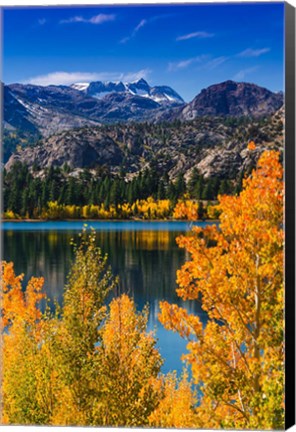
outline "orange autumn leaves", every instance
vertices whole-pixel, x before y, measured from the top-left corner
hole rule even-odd
[[[119,298],[113,300],[110,305],[110,313],[107,319],[102,332],[102,345],[100,351],[100,359],[102,371],[105,376],[104,396],[101,401],[104,407],[100,408],[106,417],[103,423],[116,426],[128,425],[133,426],[149,425],[149,416],[155,409],[159,401],[159,388],[158,377],[161,365],[163,361],[156,347],[156,341],[152,334],[146,332],[149,311],[145,308],[143,312],[137,312],[133,300],[124,294]]]
[[[43,278],[31,278],[27,285],[27,291],[23,292],[21,284],[24,275],[15,276],[13,264],[4,262],[2,265],[2,293],[1,297],[2,313],[2,321],[4,328],[4,333],[2,336],[3,345],[2,356],[3,363],[2,368],[2,394],[3,400],[2,423],[9,423],[11,418],[15,418],[15,423],[21,422],[24,413],[28,412],[28,422],[33,422],[37,418],[33,415],[35,407],[35,401],[41,396],[36,384],[37,381],[33,379],[37,366],[40,362],[40,358],[34,348],[41,345],[43,340],[43,331],[45,323],[41,320],[40,303],[44,296],[42,291],[43,285]],[[45,418],[40,415],[40,419]]]
[[[40,313],[40,302],[45,301],[42,291],[43,279],[32,278],[25,292],[21,287],[22,276],[15,276],[12,263],[3,263],[3,289],[2,304],[4,324],[7,328],[4,334],[4,364],[2,388],[4,399],[2,423],[27,424],[177,427],[263,429],[282,429],[284,424],[283,291],[283,171],[277,152],[267,151],[262,154],[252,175],[243,181],[243,190],[239,196],[220,196],[217,208],[220,222],[219,227],[194,228],[190,234],[178,238],[178,245],[186,250],[188,258],[177,274],[178,296],[187,301],[200,301],[209,319],[204,326],[198,315],[193,315],[175,304],[161,303],[160,321],[166,328],[177,332],[188,341],[187,352],[184,356],[191,368],[193,382],[201,387],[202,394],[196,394],[186,371],[179,380],[174,374],[161,375],[160,368],[163,361],[157,349],[154,334],[147,331],[147,309],[137,313],[133,300],[125,295],[115,298],[107,307],[106,296],[116,288],[118,281],[113,277],[104,257],[96,246],[94,234],[83,235],[79,246],[75,246],[75,257],[64,296],[64,306],[54,314],[47,309],[44,313]],[[254,143],[249,143],[249,150],[254,151]],[[180,215],[186,211],[180,204]]]
[[[25,294],[22,291],[21,283],[23,279],[23,275],[15,276],[13,267],[13,263],[4,263],[2,265],[2,271],[3,275],[2,280],[2,297],[3,319],[3,325],[6,326],[10,324],[19,325],[26,323],[28,324],[41,318],[41,313],[38,307],[39,303],[45,295],[42,291],[44,281],[43,278],[38,278],[32,277],[27,286]]]
[[[194,228],[191,236],[181,236],[178,240],[179,246],[185,248],[191,257],[177,273],[178,295],[184,300],[201,300],[203,310],[207,312],[209,319],[204,329],[198,316],[192,316],[180,307],[162,301],[160,319],[166,328],[179,332],[181,336],[188,339],[188,353],[184,356],[191,365],[194,382],[202,384],[203,399],[196,411],[205,428],[211,428],[276,429],[284,426],[284,408],[283,307],[283,170],[279,160],[279,154],[273,151],[265,151],[260,158],[257,167],[249,178],[244,180],[243,190],[238,197],[219,196],[220,227]]]
[[[250,141],[248,144],[247,148],[249,149],[247,150],[251,150],[251,151],[256,149],[256,145],[254,141]]]
[[[137,313],[134,301],[126,295],[114,298],[108,307],[106,300],[109,293],[115,290],[117,283],[107,264],[107,257],[102,255],[95,243],[95,233],[81,235],[80,246],[74,246],[75,256],[64,295],[63,307],[57,307],[54,314],[48,307],[41,313],[39,301],[46,299],[42,291],[43,279],[34,278],[28,283],[27,290],[22,290],[22,276],[15,275],[12,263],[3,263],[2,274],[3,293],[2,308],[4,322],[3,377],[2,381],[3,405],[1,422],[6,424],[69,425],[94,426],[146,426],[159,424],[158,406],[161,400],[162,423],[170,427],[180,424],[180,409],[172,404],[170,393],[173,385],[174,400],[183,400],[188,409],[181,416],[194,416],[194,412],[186,401],[193,400],[193,395],[186,375],[179,385],[179,379],[160,375],[160,368],[163,361],[157,348],[154,334],[147,331],[148,309]]]
[[[193,221],[198,219],[198,210],[199,204],[189,199],[182,199],[184,200],[179,200],[176,205],[173,212],[173,218],[176,219],[181,219]]]

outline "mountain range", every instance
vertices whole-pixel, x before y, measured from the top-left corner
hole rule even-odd
[[[135,96],[140,96],[153,101],[161,105],[173,106],[179,104],[184,104],[184,101],[180,95],[170,87],[166,86],[156,86],[152,87],[142,78],[136,81],[130,83],[116,82],[101,82],[101,81],[86,83],[76,83],[71,85],[72,88],[80,91],[87,95],[98,99],[102,99],[106,96],[112,93],[120,93]]]
[[[156,164],[159,173],[167,173],[173,180],[180,173],[184,174],[185,178],[189,178],[194,167],[205,177],[214,177],[232,179],[251,168],[263,150],[268,149],[276,149],[281,151],[283,147],[283,123],[284,113],[281,109],[273,115],[264,119],[246,119],[238,118],[200,117],[188,122],[175,121],[171,123],[154,124],[144,123],[106,125],[93,127],[88,126],[59,133],[43,139],[37,145],[19,150],[11,156],[5,166],[8,171],[17,161],[25,164],[41,176],[51,167],[62,167],[67,165],[70,174],[77,177],[84,168],[93,170],[94,176],[97,167],[104,167],[108,169],[111,175],[118,175],[123,171],[127,179],[151,166]],[[247,151],[247,143],[253,139],[256,143],[256,150],[252,152]]]
[[[116,83],[108,82],[77,83],[70,86],[55,85],[43,86],[28,84],[11,84],[4,87],[4,122],[6,129],[18,129],[32,134],[38,131],[41,136],[47,136],[60,131],[86,125],[97,125],[102,123],[123,122],[133,120],[140,121],[154,118],[156,112],[168,109],[177,105],[184,105],[184,101],[174,90],[167,86],[159,86],[151,87],[143,78],[135,82],[124,84],[120,82]]]
[[[186,176],[195,166],[203,175],[233,178],[249,165],[248,154],[243,153],[249,139],[256,139],[259,146],[257,156],[265,148],[283,148],[283,93],[275,93],[254,84],[229,81],[213,85],[201,91],[191,102],[187,103],[169,86],[150,86],[144,79],[132,83],[110,82],[75,83],[70,86],[40,86],[28,84],[12,84],[4,87],[4,161],[8,170],[18,160],[30,166],[38,166],[40,172],[52,166],[61,166],[68,164],[72,172],[86,168],[106,165],[114,175],[123,169],[127,176],[131,176],[149,166],[150,162],[156,159],[160,169],[166,171],[173,179],[181,172]]]
[[[221,83],[212,85],[207,88],[202,90],[191,102],[179,108],[175,108],[166,113],[161,117],[171,119],[177,118],[184,121],[188,120],[192,120],[198,117],[205,116],[219,116],[240,117],[247,116],[253,118],[258,118],[271,115],[283,105],[283,93],[279,92],[275,93],[257,85],[249,83],[239,82],[229,80]]]
[[[11,84],[4,87],[4,125],[7,130],[21,130],[30,134],[38,132],[44,138],[60,131],[88,125],[96,125],[108,123],[136,121],[140,122],[145,121],[153,122],[179,119],[183,121],[192,120],[201,116],[245,116],[260,117],[273,114],[283,105],[283,93],[275,93],[254,84],[229,81],[213,85],[203,90],[189,103],[185,103],[179,94],[169,86],[157,86],[151,87],[143,78],[133,83],[112,82],[105,82],[77,83],[70,86],[41,86],[29,84]]]

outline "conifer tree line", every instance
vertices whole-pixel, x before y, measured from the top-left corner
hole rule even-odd
[[[186,182],[181,172],[175,180],[170,180],[168,173],[159,173],[158,168],[153,166],[135,175],[131,180],[127,181],[123,172],[112,177],[107,167],[98,167],[95,175],[86,168],[75,177],[69,173],[70,169],[66,163],[63,167],[50,167],[43,178],[35,174],[37,169],[34,165],[32,173],[26,165],[16,162],[8,173],[4,169],[4,212],[10,211],[19,216],[32,218],[40,215],[43,209],[47,209],[49,202],[56,202],[60,205],[73,205],[77,206],[96,205],[103,205],[108,210],[112,205],[116,208],[119,204],[134,203],[138,200],[144,200],[150,197],[156,200],[170,200],[172,210],[179,199],[185,196],[193,200],[215,200],[219,194],[230,194],[237,193],[241,190],[242,175],[237,180],[221,179],[217,177],[205,178],[194,168],[188,181]]]

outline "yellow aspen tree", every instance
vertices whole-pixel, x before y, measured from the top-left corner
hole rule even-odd
[[[178,288],[176,293],[184,300],[200,301],[203,309],[208,314],[208,321],[204,327],[198,316],[193,316],[178,306],[162,302],[160,320],[166,328],[179,332],[188,342],[188,353],[184,356],[191,365],[195,383],[200,384],[203,396],[198,411],[202,426],[206,428],[278,429],[284,428],[284,344],[283,337],[284,327],[283,312],[284,308],[283,295],[283,172],[279,152],[265,151],[258,160],[257,167],[243,183],[243,189],[239,196],[218,196],[218,206],[220,225],[203,228],[195,227],[190,235],[177,238],[179,246],[185,248],[191,257],[177,273]],[[248,151],[253,151],[255,143],[251,143]]]
[[[162,397],[158,405],[149,417],[149,425],[153,427],[168,428],[200,428],[201,426],[196,410],[197,400],[197,396],[191,387],[191,383],[188,379],[188,374],[185,370],[180,380],[177,378],[176,373],[172,372],[162,377],[161,384],[159,391],[162,392]]]
[[[146,307],[142,312],[137,312],[133,300],[124,294],[122,296],[113,300],[110,305],[110,312],[102,331],[102,343],[98,350],[102,372],[103,394],[96,407],[97,413],[96,423],[109,426],[143,426],[148,425],[148,417],[158,404],[160,397],[157,387],[158,376],[162,362],[161,356],[155,346],[156,341],[152,333],[147,332],[148,311]]]
[[[198,219],[198,204],[193,201],[189,199],[180,199],[182,200],[178,200],[173,212],[173,218],[175,219],[196,220]]]
[[[3,399],[2,422],[6,424],[28,424],[32,423],[39,424],[48,422],[48,409],[44,410],[40,401],[40,393],[38,387],[38,366],[42,329],[40,302],[45,296],[42,291],[43,285],[43,278],[31,278],[24,292],[22,288],[23,275],[16,276],[14,270],[13,263],[3,262],[1,282],[2,323],[4,332],[2,337],[3,343],[2,358],[3,362],[2,369],[3,373],[2,380],[2,395]]]
[[[107,263],[107,256],[103,256],[101,250],[96,244],[96,237],[94,232],[88,233],[84,229],[79,245],[74,245],[75,258],[70,271],[64,294],[64,302],[61,314],[61,324],[56,339],[56,353],[59,365],[58,372],[61,382],[60,403],[55,412],[52,420],[53,424],[76,425],[93,425],[93,413],[92,409],[94,401],[100,396],[100,389],[97,384],[98,374],[100,370],[96,347],[100,340],[100,328],[106,316],[106,308],[105,304],[106,298],[110,291],[114,290],[117,284],[117,279],[113,277],[112,273]]]

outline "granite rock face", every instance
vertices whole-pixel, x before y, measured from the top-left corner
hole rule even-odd
[[[250,83],[239,83],[232,81],[227,81],[220,84],[216,84],[202,90],[182,111],[181,115],[183,119],[188,120],[194,119],[198,116],[233,116],[238,117],[243,116],[260,117],[273,114],[283,105],[283,93],[274,93],[266,89]]]
[[[21,149],[13,154],[5,166],[8,170],[16,161],[20,161],[30,167],[39,166],[39,174],[42,175],[42,170],[51,166],[62,166],[66,163],[72,171],[83,168],[93,168],[106,165],[112,174],[118,173],[122,167],[128,178],[152,164],[157,165],[159,172],[167,172],[171,178],[176,178],[180,172],[188,179],[194,167],[206,177],[235,178],[243,172],[253,167],[261,152],[266,149],[276,149],[281,151],[283,147],[283,108],[273,115],[263,120],[212,117],[200,118],[186,122],[181,121],[163,125],[155,124],[123,124],[107,125],[96,127],[87,127],[66,131],[41,140],[36,146]],[[247,145],[250,140],[254,140],[256,144],[256,150],[252,152],[247,150]]]
[[[209,116],[232,117],[245,117],[260,118],[272,115],[283,106],[283,92],[275,93],[257,85],[243,82],[226,81],[221,83],[210,86],[202,91],[190,102],[184,106],[176,107],[164,112],[157,113],[157,117],[158,121],[164,120],[171,121],[177,119],[184,121],[192,120],[199,117]]]
[[[119,166],[122,160],[122,151],[110,136],[95,132],[90,128],[84,130],[83,136],[76,134],[75,130],[52,136],[35,147],[28,147],[24,149],[19,153],[13,154],[6,165],[7,170],[17,161],[20,161],[31,167],[34,165],[39,167],[40,170],[54,166],[62,166],[67,164],[72,170],[76,168],[94,167],[98,165],[102,165]]]

